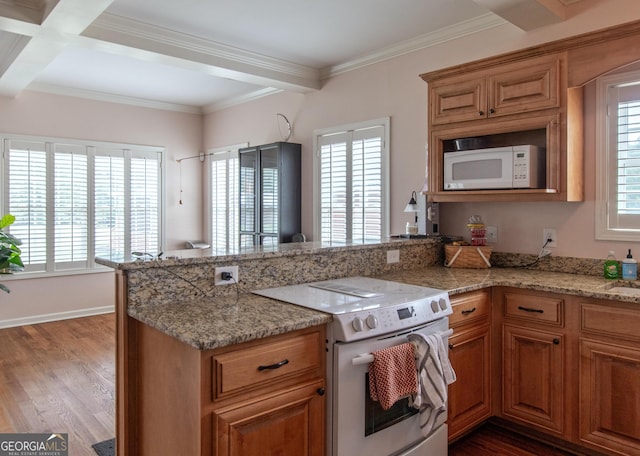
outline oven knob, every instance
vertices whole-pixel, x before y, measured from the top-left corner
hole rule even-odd
[[[367,326],[371,329],[376,329],[374,328],[378,327],[378,321],[375,315],[370,314],[370,315],[367,316],[366,321]]]
[[[447,309],[447,303],[446,299],[442,298],[440,298],[439,303],[440,309],[445,310]]]
[[[364,324],[362,319],[358,317],[357,317],[352,321],[352,325],[353,329],[357,332],[359,332],[363,331],[364,327]]]
[[[438,303],[434,300],[435,301],[431,301],[431,306],[432,310],[434,313],[438,313],[439,311]]]

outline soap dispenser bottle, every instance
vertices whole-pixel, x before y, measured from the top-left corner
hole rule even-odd
[[[618,279],[618,261],[616,260],[614,251],[610,251],[604,263],[604,279]]]
[[[632,256],[630,248],[626,257],[622,262],[622,278],[626,280],[637,280],[637,262]]]

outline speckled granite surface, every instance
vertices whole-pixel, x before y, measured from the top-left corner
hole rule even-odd
[[[206,350],[225,346],[327,323],[331,321],[330,315],[262,297],[245,292],[237,298],[227,297],[214,300],[208,299],[176,303],[133,307],[128,310],[130,316],[200,350]]]
[[[536,256],[494,253],[490,259],[495,267],[488,269],[443,268],[443,247],[438,239],[405,240],[401,239],[375,243],[330,245],[318,243],[283,244],[268,251],[259,248],[250,252],[228,252],[220,256],[209,250],[182,251],[185,256],[157,261],[118,261],[101,259],[97,262],[121,270],[127,280],[127,314],[198,349],[211,349],[321,324],[332,321],[329,315],[251,294],[251,290],[353,276],[368,276],[446,290],[453,294],[494,286],[509,286],[596,298],[640,303],[640,289],[610,289],[631,284],[623,281],[606,281],[602,276],[602,260],[547,257],[531,265]],[[240,279],[237,285],[213,286],[215,266],[239,265]],[[399,250],[400,263],[387,263],[387,253],[391,250]]]
[[[626,293],[610,289],[621,286],[640,286],[640,281],[613,281],[592,275],[575,274],[530,270],[517,268],[465,269],[461,268],[429,267],[427,268],[410,270],[380,275],[379,278],[417,285],[444,289],[453,294],[494,286],[508,286],[588,297],[640,303],[640,287],[636,293]]]
[[[229,296],[222,298],[160,304],[129,307],[129,315],[198,349],[211,349],[330,322],[331,315],[251,294],[249,290],[241,289],[238,298]],[[578,274],[556,273],[515,268],[459,269],[435,266],[387,273],[375,277],[382,279],[447,290],[454,294],[495,286],[510,286],[603,299],[640,303],[640,292],[610,292],[611,287],[629,285],[626,281],[608,281],[600,277]]]

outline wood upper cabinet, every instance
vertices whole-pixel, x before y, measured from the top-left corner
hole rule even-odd
[[[471,63],[422,75],[429,87],[428,131],[429,135],[428,174],[428,197],[430,201],[450,202],[469,201],[582,201],[584,197],[583,166],[583,94],[582,87],[567,87],[567,52],[543,53],[538,52],[529,57],[521,55],[515,58],[508,55]],[[519,145],[533,145],[545,150],[545,188],[522,189],[444,190],[444,155],[456,150],[455,139],[474,138],[485,148]]]
[[[580,442],[592,448],[612,454],[640,454],[640,337],[638,330],[640,323],[640,310],[624,304],[613,304],[607,301],[584,301],[580,303],[581,321],[580,354]]]
[[[524,65],[519,63],[495,73],[485,71],[435,81],[429,84],[431,124],[438,125],[496,117],[552,108],[558,108],[560,104],[559,90],[560,86],[560,61],[556,55],[528,61]]]
[[[448,432],[450,442],[487,419],[491,414],[491,345],[490,340],[491,294],[490,290],[480,290],[450,297],[454,313],[450,317],[450,326],[455,332],[449,339],[449,358],[458,379],[449,386],[448,393]]]

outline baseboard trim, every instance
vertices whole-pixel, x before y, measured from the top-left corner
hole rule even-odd
[[[115,306],[101,306],[103,307],[98,307],[69,311],[47,314],[36,315],[27,317],[12,319],[0,320],[0,329],[20,326],[36,324],[70,319],[109,313],[113,313],[115,310]]]

